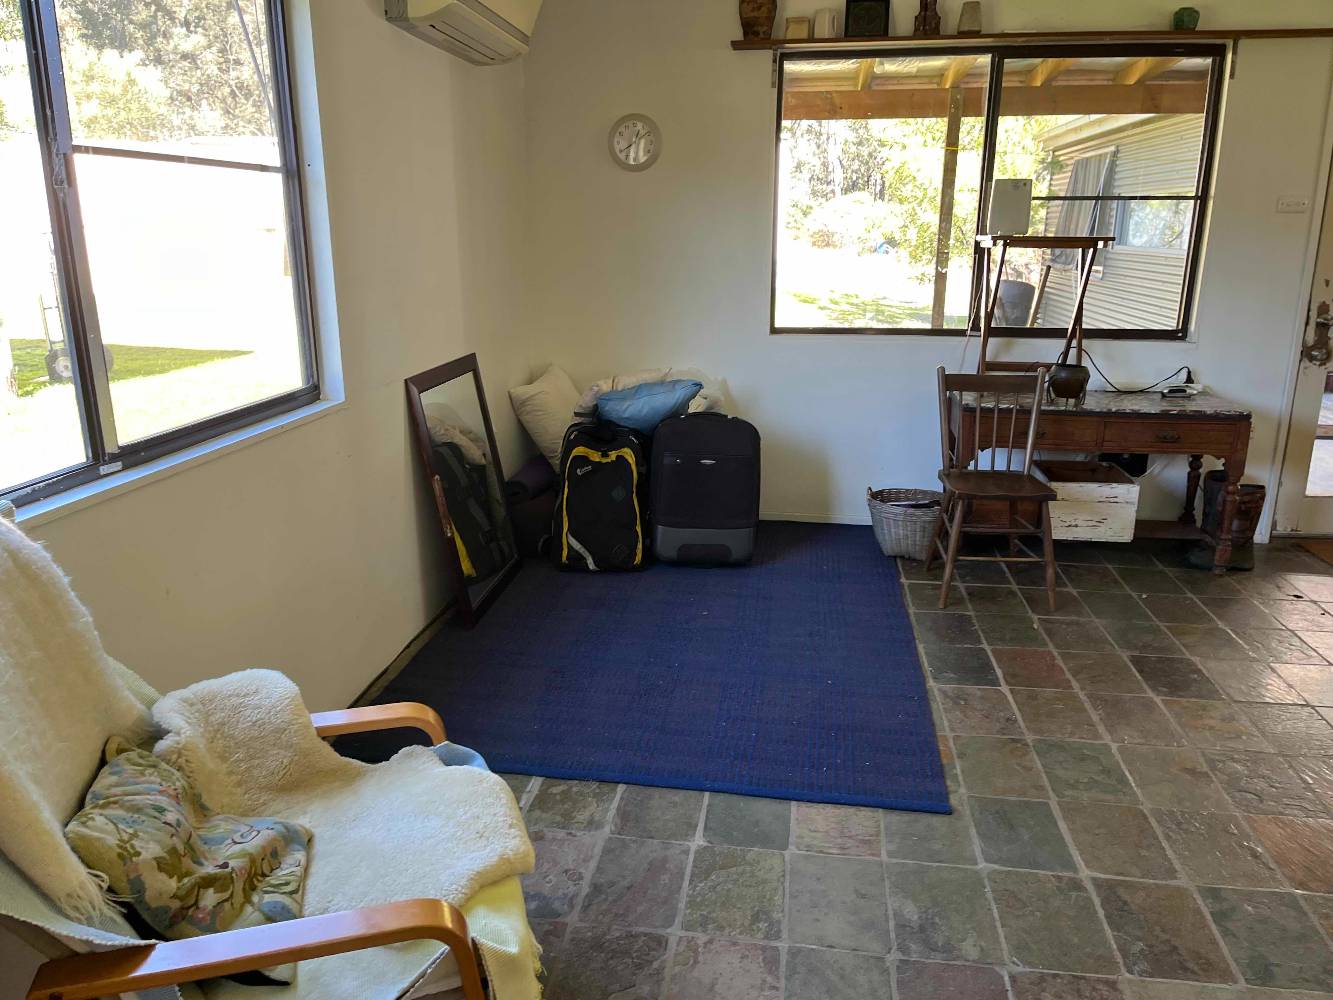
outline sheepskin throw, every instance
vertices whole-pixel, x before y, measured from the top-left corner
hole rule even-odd
[[[150,725],[145,708],[134,696],[103,649],[87,609],[78,601],[63,574],[44,550],[7,521],[0,518],[0,729],[5,735],[0,746],[0,851],[68,915],[87,918],[105,914],[109,908],[101,882],[83,866],[64,839],[64,825],[82,805],[84,794],[100,766],[103,747],[111,736],[143,737]]]

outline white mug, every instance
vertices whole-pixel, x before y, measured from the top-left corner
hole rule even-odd
[[[823,39],[841,37],[840,13],[837,8],[827,7],[816,11],[814,17],[814,37]]]

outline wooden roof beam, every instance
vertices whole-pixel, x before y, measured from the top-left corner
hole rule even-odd
[[[1073,58],[1049,58],[1041,61],[1031,70],[1027,78],[1027,87],[1042,87],[1049,83],[1062,72],[1078,61]]]
[[[1129,62],[1115,76],[1114,83],[1120,85],[1131,85],[1146,82],[1168,71],[1181,62],[1183,57],[1173,56],[1152,57],[1147,56]]]
[[[941,77],[939,86],[944,89],[950,89],[959,85],[981,59],[981,55],[963,55],[951,59]]]

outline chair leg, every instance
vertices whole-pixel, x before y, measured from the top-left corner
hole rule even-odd
[[[1051,519],[1048,502],[1042,500],[1041,504],[1042,522],[1042,540],[1046,583],[1049,605],[1052,612],[1056,611],[1056,565],[1054,551]]]
[[[1016,508],[1016,503],[1012,500],[1008,502],[1008,526],[1011,530],[1008,536],[1008,551],[1010,556],[1017,556],[1019,552],[1019,546],[1017,530],[1018,526]]]
[[[941,504],[939,516],[934,530],[927,555],[925,560],[924,569],[928,572],[932,566],[945,529],[946,522],[949,516],[951,497],[947,494]]]
[[[938,606],[941,610],[947,607],[950,587],[953,576],[963,529],[964,514],[966,503],[962,497],[956,497],[955,501],[947,555],[942,580]]]

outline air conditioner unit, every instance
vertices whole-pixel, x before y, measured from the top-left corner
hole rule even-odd
[[[526,54],[542,0],[394,0],[385,0],[385,15],[389,22],[436,46],[475,64],[486,65],[507,62]]]

